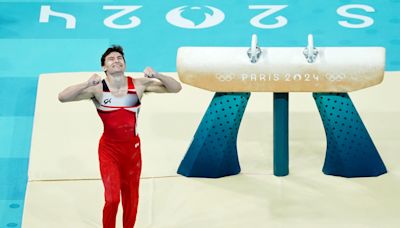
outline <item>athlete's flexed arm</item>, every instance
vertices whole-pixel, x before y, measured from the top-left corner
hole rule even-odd
[[[65,89],[61,92],[59,93],[58,97],[59,101],[63,102],[80,101],[78,100],[90,99],[94,97],[99,85],[101,81],[102,80],[100,76],[96,74],[93,74],[87,81],[82,83],[70,86]]]
[[[146,67],[144,71],[144,74],[146,78],[142,78],[138,79],[140,85],[144,87],[144,92],[169,93],[175,93],[179,92],[182,88],[180,83],[171,77],[161,74],[154,70],[150,67]],[[158,79],[158,81],[154,80],[151,79]]]

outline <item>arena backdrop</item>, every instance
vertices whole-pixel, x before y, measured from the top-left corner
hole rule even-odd
[[[183,46],[250,46],[251,34],[257,34],[260,47],[276,47],[307,46],[307,34],[313,34],[316,47],[321,46],[381,46],[386,48],[386,71],[400,71],[400,0],[359,0],[355,1],[347,0],[328,1],[324,0],[271,0],[267,1],[255,0],[250,1],[228,0],[178,1],[110,0],[0,0],[0,86],[0,220],[0,227],[19,227],[21,223],[27,177],[27,173],[38,76],[43,73],[64,72],[100,71],[100,56],[105,49],[112,44],[121,44],[126,51],[127,71],[140,73],[146,65],[150,65],[162,72],[176,72],[176,48]]]

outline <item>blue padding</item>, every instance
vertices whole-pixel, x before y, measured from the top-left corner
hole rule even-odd
[[[24,199],[25,191],[28,175],[27,176],[28,168],[28,158],[0,158],[0,200],[20,200]]]
[[[32,133],[33,121],[33,117],[0,117],[0,139],[1,144],[0,151],[0,158],[3,157],[9,158],[12,157],[23,158],[27,158],[29,155]]]
[[[0,49],[4,53],[8,53],[6,57],[0,55],[0,77],[37,77],[41,74],[50,73],[68,72],[97,71],[101,70],[100,58],[105,49],[109,47],[109,43],[108,39],[101,40],[99,39],[61,39],[46,37],[55,34],[48,32],[43,39],[0,39]],[[25,33],[28,29],[32,33],[36,33],[35,26],[31,26],[27,25],[23,30]],[[34,12],[37,21],[38,14],[31,9],[29,13]],[[21,7],[25,4],[19,4],[17,8]],[[26,23],[21,21],[19,24]],[[0,33],[1,36],[1,28]]]
[[[23,210],[24,201],[22,200],[0,200],[0,227],[4,228],[15,227],[19,228],[21,227],[21,223]]]
[[[21,227],[20,222],[22,219],[22,214],[27,182],[28,174],[27,176],[28,162],[28,158],[0,158],[0,223],[0,227]]]
[[[0,199],[3,200],[23,200],[25,196],[27,181],[26,182],[26,177],[23,177],[23,178],[19,180],[15,180],[14,183],[9,183],[3,184],[5,183],[0,183]]]
[[[240,169],[237,152],[237,137],[238,131],[250,94],[251,93],[216,93],[211,102],[194,136],[194,138],[185,156],[178,169],[179,174],[190,177],[205,177],[214,178],[238,174]]]
[[[33,116],[34,113],[38,78],[36,77],[0,77],[0,84],[2,89],[0,91],[0,116]]]
[[[313,95],[323,122],[326,134],[327,142],[327,147],[325,161],[323,170],[324,174],[347,177],[364,177],[377,176],[387,172],[386,168],[379,154],[366,129],[350,98],[347,93],[313,93]]]

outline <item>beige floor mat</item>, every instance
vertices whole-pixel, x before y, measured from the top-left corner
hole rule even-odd
[[[400,163],[400,119],[400,104],[396,95],[400,81],[400,73],[387,73],[382,84],[371,88],[349,93],[390,173],[376,178],[361,178],[349,179],[323,175],[321,171],[324,159],[326,143],[322,123],[310,93],[290,93],[290,176],[278,178],[272,175],[272,93],[256,93],[252,94],[241,125],[238,138],[238,150],[242,171],[240,175],[218,179],[186,178],[176,174],[177,168],[214,93],[184,85],[180,94],[153,94],[144,96],[139,125],[142,142],[143,166],[137,227],[171,228],[202,227],[212,228],[275,227],[398,227],[400,223],[397,213],[400,209],[400,172],[398,167]],[[39,82],[29,168],[29,177],[23,217],[23,227],[34,228],[70,228],[101,227],[101,212],[103,204],[103,190],[98,171],[97,146],[102,129],[102,125],[93,105],[86,101],[62,104],[57,101],[57,94],[66,86],[86,80],[91,73],[65,73],[42,75]]]

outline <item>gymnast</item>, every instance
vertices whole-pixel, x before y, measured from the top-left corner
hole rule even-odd
[[[95,104],[98,113],[104,125],[104,131],[100,140],[98,152],[99,157],[101,177],[104,185],[105,193],[105,204],[103,210],[103,216],[102,220],[104,228],[114,228],[116,224],[116,216],[121,195],[123,210],[123,228],[133,228],[135,223],[138,205],[139,191],[139,184],[141,169],[141,151],[140,139],[136,128],[142,95],[147,92],[166,93],[178,93],[181,89],[181,84],[171,77],[158,73],[150,67],[144,68],[144,77],[134,79],[125,75],[126,64],[122,46],[114,45],[105,51],[101,58],[101,65],[106,76],[104,80],[98,74],[94,74],[85,82],[71,86],[65,89],[59,94],[58,99],[62,102],[68,102],[89,99]]]

